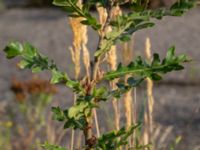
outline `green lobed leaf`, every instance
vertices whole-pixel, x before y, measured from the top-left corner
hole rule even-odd
[[[7,58],[11,59],[12,58],[16,57],[20,57],[21,59],[18,65],[21,69],[31,69],[33,73],[34,72],[40,72],[44,70],[48,70],[50,71],[52,75],[51,79],[51,83],[56,84],[54,83],[58,83],[65,82],[68,87],[73,89],[76,93],[84,93],[84,90],[81,85],[78,81],[74,81],[69,79],[66,73],[59,71],[53,60],[49,60],[49,58],[39,53],[37,49],[30,44],[28,43],[22,44],[18,42],[12,42],[8,44],[4,50],[4,51],[6,54]]]
[[[149,21],[149,18],[145,16],[142,16],[138,13],[133,13],[135,14],[130,13],[126,15],[117,16],[117,18],[111,22],[112,27],[112,31],[106,34],[101,44],[98,49],[95,53],[95,57],[99,57],[103,55],[110,50],[112,45],[113,45],[119,40],[121,40],[123,43],[131,39],[129,38],[131,35],[131,34],[138,30],[149,27],[152,27],[153,23]]]
[[[97,30],[101,28],[101,25],[97,22],[96,18],[91,15],[89,11],[90,9],[90,7],[94,6],[94,3],[90,1],[86,1],[81,9],[80,5],[79,7],[77,3],[79,1],[75,0],[54,0],[53,3],[54,5],[58,6],[63,7],[65,11],[70,15],[68,16],[75,17],[83,17],[84,19],[85,20],[81,21],[82,24],[91,26],[94,30]]]
[[[138,78],[138,79],[131,77],[129,77],[127,81],[127,83],[119,81],[120,82],[116,83],[117,87],[116,89],[108,92],[107,97],[107,98],[111,97],[115,97],[116,99],[120,99],[122,96],[124,94],[130,90],[131,88],[136,87],[140,85],[144,79],[145,78]]]
[[[154,56],[152,62],[148,64],[147,62],[140,57],[138,57],[135,61],[131,62],[128,66],[123,66],[120,64],[117,69],[117,70],[109,72],[104,75],[104,79],[111,80],[121,77],[127,74],[137,75],[143,78],[147,78],[146,77],[153,79],[151,80],[160,80],[161,78],[160,74],[164,74],[169,72],[183,69],[182,63],[189,61],[189,60],[186,55],[175,56],[174,50],[175,52],[175,47],[171,47],[168,51],[166,57],[167,58],[164,58],[162,62],[161,62],[158,54],[154,54]]]
[[[95,57],[99,57],[103,55],[110,50],[112,45],[117,44],[115,43],[119,40],[123,42],[126,42],[131,39],[127,37],[129,37],[135,32],[139,30],[151,27],[155,26],[154,25],[154,23],[150,21],[152,19],[150,18],[162,19],[162,17],[167,16],[178,16],[182,15],[188,10],[194,6],[196,2],[196,0],[181,0],[173,5],[170,9],[164,8],[160,8],[156,10],[147,10],[146,7],[146,2],[143,3],[139,2],[132,2],[133,8],[134,11],[130,13],[126,14],[122,14],[121,16],[118,16],[112,20],[111,24],[112,30],[111,32],[107,33],[103,41],[96,52],[95,53]]]
[[[124,127],[117,131],[113,131],[102,135],[98,140],[97,144],[95,148],[97,149],[106,150],[115,150],[119,148],[120,146],[124,146],[128,144],[128,141],[127,141],[130,136],[131,135],[132,135],[135,130],[136,129],[141,125],[139,124],[135,125],[132,125],[127,129]]]
[[[53,119],[56,120],[60,121],[64,121],[65,117],[64,113],[61,109],[60,107],[52,107],[51,111],[53,112]]]
[[[94,88],[92,92],[92,96],[95,100],[96,101],[106,101],[108,98],[109,97],[106,87],[102,87],[98,88]]]
[[[5,54],[6,52],[6,57],[9,59],[13,58],[19,55],[21,55],[21,54],[23,51],[23,47],[20,43],[16,42],[11,42],[9,45],[8,44],[4,50]]]
[[[92,101],[93,99],[93,97],[85,96],[79,96],[76,101],[76,102],[73,106],[68,109],[64,110],[62,110],[58,107],[53,107],[52,110],[53,114],[54,112],[53,118],[59,121],[65,122],[64,127],[65,128],[70,128],[84,130],[87,125],[87,121],[86,118],[91,116],[92,114],[92,109],[98,106]]]
[[[67,79],[67,75],[65,73],[61,72],[56,69],[52,69],[51,71],[52,73],[52,77],[50,82],[53,84],[59,83],[63,81],[66,81]],[[72,85],[71,87],[73,88]]]

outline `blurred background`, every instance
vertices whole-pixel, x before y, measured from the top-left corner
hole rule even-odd
[[[160,21],[156,21],[156,27],[140,31],[135,34],[129,48],[133,50],[133,56],[144,55],[145,43],[146,37],[150,37],[152,48],[152,52],[156,52],[163,56],[166,54],[167,49],[171,46],[176,45],[176,52],[179,54],[184,53],[190,56],[193,60],[192,62],[185,64],[186,69],[182,71],[171,73],[165,76],[163,81],[154,84],[153,92],[155,101],[154,116],[154,120],[156,125],[155,134],[158,149],[168,149],[177,139],[181,137],[181,141],[176,147],[177,150],[200,150],[200,26],[200,7],[198,6],[188,12],[182,17],[166,17]],[[3,52],[1,50],[0,57],[0,150],[25,150],[40,149],[37,145],[47,140],[52,143],[69,145],[66,139],[71,135],[69,131],[62,132],[62,126],[51,120],[50,107],[60,105],[67,107],[73,104],[72,95],[71,91],[65,88],[61,85],[53,86],[48,83],[49,74],[46,72],[34,75],[29,71],[25,70],[19,70],[16,65],[19,59],[7,60]],[[0,50],[4,48],[9,41],[30,42],[42,52],[54,60],[63,71],[67,71],[71,77],[74,77],[74,69],[69,48],[72,44],[72,32],[68,22],[68,18],[65,12],[51,6],[51,0],[0,0]],[[109,106],[105,105],[101,117],[106,116],[108,120],[100,119],[101,131],[105,131],[113,126],[112,122],[109,118]],[[88,34],[89,38],[88,47],[93,55],[98,39],[95,32],[89,28]],[[150,7],[153,8],[171,5],[175,0],[152,0]],[[138,101],[143,101],[146,96],[146,89],[142,86],[137,89],[137,97]],[[81,134],[76,133],[80,144]],[[119,45],[117,50],[121,51],[122,47]]]

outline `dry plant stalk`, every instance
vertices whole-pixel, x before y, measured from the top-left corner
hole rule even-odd
[[[69,47],[72,57],[72,60],[75,66],[75,79],[79,79],[77,78],[79,77],[81,68],[80,63],[81,48],[82,44],[82,37],[83,39],[81,32],[82,26],[84,26],[80,23],[82,19],[82,18],[78,17],[80,18],[69,18],[69,22],[72,29],[73,35],[73,47]],[[74,129],[72,129],[71,142],[70,149],[73,150],[74,148],[74,139],[75,133]],[[81,0],[79,0],[78,3],[79,6],[82,7]],[[76,100],[76,94],[74,94],[74,104]]]
[[[101,37],[106,34],[104,32],[103,30],[103,26],[105,25],[107,17],[108,17],[108,14],[106,9],[100,6],[97,6],[97,10],[99,15],[99,22],[102,26],[102,27],[99,32],[99,33]]]
[[[81,47],[81,37],[82,37],[80,33],[81,33],[81,26],[82,26],[80,22],[83,19],[79,18],[69,18],[69,22],[71,26],[73,33],[73,47],[74,48],[70,47],[70,51],[72,56],[72,60],[75,66],[75,78],[78,79],[78,76],[79,78],[81,68],[80,63]],[[74,129],[72,129],[71,142],[71,144],[70,149],[73,150],[74,148],[74,137],[75,133]],[[74,94],[74,104],[76,100],[76,94]]]
[[[153,130],[153,109],[154,105],[153,88],[153,81],[151,79],[147,78],[146,80],[147,84],[147,109],[145,113],[144,120],[144,144],[148,144],[153,142],[152,136]],[[146,39],[145,48],[145,53],[146,57],[150,62],[151,56],[151,44],[150,39],[148,36]]]
[[[144,126],[143,137],[143,144],[145,145],[149,144],[150,139],[149,138],[149,123],[148,125],[149,121],[148,116],[147,109],[144,110],[146,110],[144,116],[144,123],[143,128]],[[144,149],[147,150],[147,148]]]
[[[81,49],[83,53],[83,62],[86,72],[86,76],[85,76],[87,80],[86,82],[90,82],[90,55],[89,51],[87,47],[88,40],[87,31],[87,26],[80,23],[84,19],[80,17],[78,18],[70,18],[70,25],[71,25],[74,37],[73,42],[73,49],[71,46],[70,49],[71,53],[73,62],[74,62],[75,68],[75,76],[77,80],[79,76],[81,68],[80,65],[80,63]],[[94,108],[93,114],[94,114],[96,130],[97,130],[97,137],[101,136],[100,135],[100,133],[98,121],[96,110]],[[73,150],[74,140],[74,131],[72,131],[71,146],[71,150]],[[81,8],[82,6],[82,1],[80,0],[78,2],[78,4]],[[74,95],[74,102],[75,104],[76,96],[76,95]]]
[[[125,110],[126,122],[127,120],[126,124],[127,128],[130,127],[133,121],[132,112],[133,108],[131,107],[133,106],[132,99],[133,99],[132,96],[132,90],[128,91],[124,96],[123,101],[124,99]],[[126,66],[127,65],[132,61],[133,51],[132,52],[133,44],[133,39],[132,41],[128,43],[124,43],[123,46],[123,62]],[[127,80],[130,76],[131,75],[126,75],[125,77],[125,81],[127,81]]]
[[[114,46],[113,45],[107,56],[107,61],[111,69],[111,70],[115,70],[117,67],[117,60],[116,47]],[[119,103],[116,98],[113,98],[112,101],[114,111],[115,121],[115,129],[119,130],[120,128],[120,114],[119,107]],[[116,79],[112,81],[111,80],[110,85],[112,89],[113,90],[117,88],[116,85],[117,81]]]
[[[79,78],[81,68],[80,63],[81,48],[82,34],[81,36],[82,31],[81,30],[82,24],[80,23],[82,19],[83,18],[69,18],[69,22],[73,32],[73,47],[70,47],[70,51],[72,56],[72,60],[75,66],[75,78],[78,79],[78,76]]]
[[[116,46],[112,46],[109,52],[107,53],[106,58],[108,64],[110,69],[112,70],[116,70],[117,68],[117,59]],[[115,97],[114,99],[113,97],[112,102],[114,111],[115,129],[119,130],[120,128],[120,117],[119,104]],[[100,23],[104,25],[106,23],[106,19],[108,15],[108,14],[105,8],[101,7],[98,7],[97,10],[98,10]],[[117,15],[121,15],[121,10],[119,6],[116,6],[112,8],[111,13],[111,19],[117,16]],[[111,27],[108,26],[108,27],[104,32],[103,28],[100,32],[101,37],[102,36],[106,34],[107,32],[111,32],[112,31]],[[111,89],[113,90],[117,88],[116,85],[117,81],[116,79],[112,81],[111,80],[110,85]]]
[[[135,112],[136,114],[136,106],[134,101],[133,100],[132,94],[132,90],[128,91],[128,92],[124,94],[123,98],[125,110],[126,123],[126,127],[128,128],[133,124],[131,123],[136,123]],[[122,53],[123,58],[123,62],[126,66],[127,65],[131,62],[133,58],[133,54],[134,40],[134,36],[133,36],[131,41],[123,44],[123,55]],[[134,134],[132,138],[132,140],[130,137],[129,144],[131,147],[133,144]],[[126,75],[125,78],[125,82],[127,82],[127,80],[130,76],[131,75]]]

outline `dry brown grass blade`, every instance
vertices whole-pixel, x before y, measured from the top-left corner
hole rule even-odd
[[[83,57],[83,62],[86,72],[86,76],[90,82],[90,66],[91,68],[90,63],[90,55],[89,51],[87,47],[88,40],[87,27],[86,25],[81,25],[82,29],[80,30],[82,30],[81,35],[81,43],[83,55],[82,59]]]
[[[129,128],[136,120],[135,116],[136,112],[136,103],[135,96],[131,95],[133,94],[132,90],[131,90],[124,94],[123,98],[125,111],[126,123],[126,127]],[[123,61],[124,65],[128,65],[132,60],[133,58],[134,36],[133,36],[130,42],[126,43],[123,44],[123,52],[122,50]],[[133,140],[135,136],[134,133],[129,140],[129,146],[132,147],[134,143]],[[127,82],[127,80],[130,76],[131,75],[126,75],[125,78],[125,82]]]
[[[147,78],[146,80],[147,88],[147,107],[146,111],[144,115],[144,138],[143,140],[144,144],[154,143],[152,135],[153,133],[153,109],[154,105],[153,88],[153,81],[151,79]],[[146,38],[145,47],[145,53],[147,60],[149,60],[150,61],[152,53],[151,55],[151,45],[150,38],[148,37]]]
[[[82,25],[81,25],[80,21],[83,19],[79,18],[69,18],[70,25],[72,29],[73,33],[73,47],[70,47],[70,51],[72,56],[72,60],[75,66],[75,78],[78,79],[78,76],[79,78],[81,68],[80,63],[81,47],[81,37],[82,39],[80,32],[81,34],[81,30],[80,30]]]
[[[148,104],[149,118],[148,116],[149,120],[149,126],[150,138],[151,140],[151,136],[153,131],[153,110],[154,104],[153,89],[153,82],[152,80],[148,78],[147,81],[147,90]],[[146,41],[146,56],[149,61],[151,58],[151,45],[150,38],[147,38]],[[152,140],[151,142],[153,142]]]
[[[90,83],[90,55],[89,51],[87,47],[88,38],[87,33],[87,26],[81,24],[81,22],[83,18],[79,17],[80,18],[70,18],[70,23],[73,33],[74,38],[73,39],[73,47],[70,47],[71,55],[72,55],[72,59],[74,63],[75,67],[75,77],[77,80],[80,74],[81,67],[80,65],[81,49],[83,52],[83,62],[86,72],[86,77]],[[97,114],[95,108],[93,112],[94,113],[95,123],[98,137],[100,136],[100,132],[98,122]],[[74,140],[74,130],[72,131],[71,144],[71,150],[73,150]],[[82,0],[79,0],[78,3],[79,6],[82,7]],[[76,96],[75,94],[74,97],[74,101],[75,103]]]
[[[109,67],[111,70],[115,70],[117,67],[117,57],[116,46],[112,46],[110,51],[108,52],[106,56],[107,62],[109,66]],[[120,119],[119,102],[114,98],[113,97],[112,101],[114,112],[115,128],[115,129],[119,130],[120,128]],[[111,15],[112,13],[111,18],[112,18],[118,15],[121,15],[121,10],[119,6],[114,7],[111,11]],[[105,21],[105,18],[107,15],[105,8],[104,10],[100,10],[99,13],[101,13],[100,16],[102,15],[105,17],[101,17],[100,20],[104,22],[102,22],[104,25]],[[110,86],[113,91],[116,87],[116,84],[117,80],[114,80],[110,82]],[[111,27],[108,27],[106,30],[106,32],[108,32],[112,31]],[[103,34],[107,34],[105,33],[100,33]]]
[[[112,46],[112,47],[108,54],[107,55],[107,61],[109,65],[111,70],[115,70],[117,67],[117,57],[116,50],[116,46]],[[114,112],[115,128],[115,129],[119,130],[120,128],[120,115],[119,106],[119,102],[114,98],[113,97],[112,101]],[[117,80],[114,80],[110,82],[110,85],[112,90],[116,89],[116,86]]]
[[[81,48],[82,42],[82,37],[81,33],[82,25],[80,22],[81,22],[82,18],[69,18],[69,22],[72,29],[73,35],[73,47],[71,47],[69,48],[72,56],[72,60],[75,66],[75,78],[78,79],[78,76],[79,78],[81,68],[80,63]],[[76,131],[72,130],[71,139],[70,150],[73,150],[74,148],[74,140],[75,132]],[[81,8],[82,6],[82,2],[83,1],[79,0],[78,3]],[[76,94],[74,94],[74,104],[76,100]]]

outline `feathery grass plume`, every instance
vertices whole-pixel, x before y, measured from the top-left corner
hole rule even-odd
[[[99,21],[102,26],[105,24],[107,16],[107,11],[102,7],[97,4],[97,6],[96,6],[99,16]],[[100,131],[99,126],[97,113],[95,108],[93,111],[94,118],[95,120],[95,124],[97,133],[97,137],[100,137]],[[97,67],[97,74],[93,76],[95,76],[95,78],[98,78],[99,76],[98,74],[102,74],[100,73],[100,69],[99,71]],[[99,34],[102,38],[104,34],[103,33],[103,29],[99,30]]]
[[[116,70],[117,68],[117,59],[116,46],[112,46],[110,51],[107,53],[106,58],[108,64],[111,70]],[[119,105],[118,101],[114,98],[113,97],[112,101],[114,112],[115,127],[118,131],[120,128],[120,116]],[[121,10],[119,6],[116,6],[112,8],[111,13],[111,18],[113,18],[119,15],[121,15]],[[100,21],[104,21],[102,23],[104,24],[106,20],[105,20],[105,16],[107,16],[106,10],[99,9],[101,10],[99,10],[100,16],[103,15],[102,16],[104,15],[104,17],[103,17],[100,17]],[[117,79],[116,79],[112,81],[111,80],[110,85],[113,90],[116,89],[116,85]],[[112,30],[111,26],[110,28],[109,26],[106,30],[106,32],[111,32]],[[102,33],[100,34],[104,34],[106,33]]]
[[[124,99],[123,97],[125,108],[126,124],[127,128],[130,127],[130,126],[132,123],[132,98],[133,100],[132,95],[132,90],[128,91],[128,92],[124,94]],[[123,46],[123,61],[125,65],[128,65],[132,59],[132,47],[130,47],[130,43],[124,43]],[[125,81],[127,81],[127,80],[130,76],[131,75],[126,75],[125,77]]]
[[[115,70],[117,67],[117,61],[116,46],[112,46],[111,49],[107,55],[107,61],[109,66],[111,70]],[[112,101],[114,112],[115,128],[115,129],[119,130],[120,128],[120,118],[119,103],[116,98],[113,98]],[[114,80],[110,82],[110,85],[113,91],[115,89],[118,87],[116,87],[117,79]]]
[[[105,25],[108,14],[106,9],[103,7],[97,5],[97,9],[99,16],[99,22],[102,26],[100,27],[102,27],[99,32],[100,36],[102,36],[106,34],[104,33],[103,32],[103,26]]]
[[[128,92],[124,94],[123,98],[125,110],[126,123],[126,127],[128,128],[130,127],[132,123],[136,123],[136,118],[133,117],[135,117],[136,107],[136,106],[133,100],[132,94],[132,90],[128,91]],[[122,54],[123,58],[123,62],[126,66],[127,65],[132,61],[133,57],[133,52],[134,40],[134,36],[132,36],[132,40],[129,42],[123,44],[123,50]],[[133,146],[133,142],[134,136],[133,134],[132,140],[130,137],[129,144],[131,146]],[[127,81],[127,80],[130,76],[131,75],[126,75],[124,80],[125,80],[126,83]]]
[[[82,27],[83,25],[81,24],[82,18],[80,17],[78,18],[69,18],[69,23],[72,29],[73,35],[73,47],[71,47],[69,48],[72,56],[72,60],[75,66],[75,79],[79,79],[77,78],[79,77],[81,68],[80,63],[81,48],[82,44],[82,37],[83,39],[82,32]],[[74,129],[72,129],[71,142],[70,149],[73,150],[74,148],[74,139],[75,133]],[[82,7],[82,0],[78,0],[77,4],[78,4],[79,7]],[[76,94],[74,94],[74,104],[76,100]]]
[[[149,117],[149,121],[150,135],[152,134],[153,130],[153,110],[154,104],[153,89],[153,81],[151,79],[147,78],[147,91],[148,101]],[[151,58],[151,45],[150,38],[147,38],[146,41],[146,56],[149,61]]]
[[[83,62],[86,72],[86,76],[88,79],[89,81],[90,79],[90,55],[89,51],[87,47],[88,39],[88,32],[87,34],[88,29],[86,25],[81,24],[80,27],[80,29],[81,33],[80,31],[81,39],[81,46],[83,53]],[[80,0],[80,4],[81,2],[81,0]]]
[[[89,81],[90,79],[90,55],[89,51],[87,47],[88,38],[87,33],[87,26],[83,25],[82,25],[82,44],[83,58],[83,63],[86,70],[86,76],[88,79]]]
[[[86,45],[87,45],[88,40],[87,33],[87,26],[80,23],[84,19],[80,17],[78,18],[70,18],[70,25],[71,25],[74,37],[73,42],[73,48],[70,48],[71,53],[72,55],[72,59],[74,63],[75,67],[75,76],[77,80],[79,76],[81,68],[80,65],[80,60],[81,50],[82,48],[83,54],[83,63],[86,70],[86,76],[89,81],[90,81],[90,54]],[[100,134],[98,122],[97,113],[96,115],[96,110],[93,111],[94,115],[96,128],[97,132],[97,135],[99,138]],[[73,150],[74,140],[74,131],[72,131],[71,144],[71,150]],[[82,0],[79,0],[78,2],[78,6],[81,7],[82,7]],[[76,95],[74,95],[74,103],[76,99]]]
[[[145,111],[144,118],[144,123],[143,128],[144,126],[143,135],[143,144],[145,145],[149,144],[150,139],[149,138],[149,130],[148,121],[149,123],[148,115],[147,111]],[[144,149],[147,150],[147,148]]]
[[[147,78],[146,80],[147,84],[147,100],[148,98],[147,105],[147,109],[145,113],[144,126],[144,134],[149,136],[148,137],[148,138],[145,135],[144,138],[146,138],[148,139],[144,139],[144,144],[149,144],[149,142],[153,142],[152,136],[153,130],[153,109],[154,105],[153,88],[153,81],[151,79]],[[151,45],[150,38],[148,37],[146,38],[145,47],[145,53],[146,57],[150,62],[151,56]]]
[[[70,47],[71,54],[72,56],[72,60],[75,66],[75,77],[77,80],[80,74],[80,68],[81,70],[80,61],[81,50],[82,40],[82,24],[80,23],[82,20],[82,18],[78,17],[80,18],[69,18],[69,22],[73,32],[73,47]]]
[[[147,37],[145,43],[145,54],[147,59],[150,60],[151,58],[151,54],[152,56],[151,51],[151,42],[149,37]]]

